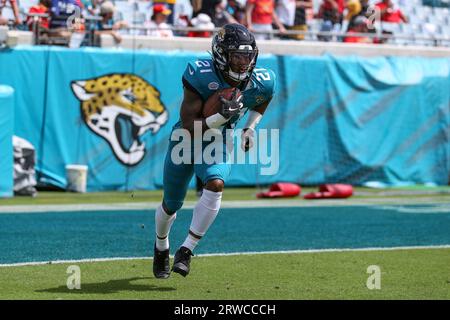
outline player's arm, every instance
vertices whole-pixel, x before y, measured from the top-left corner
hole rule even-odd
[[[203,102],[199,94],[190,89],[185,86],[184,93],[184,97],[181,109],[181,113],[180,115],[183,127],[185,129],[192,133],[194,132],[194,123],[197,121],[201,122],[202,132],[211,129],[216,129],[222,126],[231,118],[240,112],[243,106],[242,100],[243,96],[238,94],[238,90],[235,90],[231,99],[232,100],[227,100],[222,97],[219,97],[222,103],[218,112],[206,118],[204,118],[202,114]]]
[[[252,111],[258,112],[261,116],[264,114],[271,100],[270,98],[269,100],[261,104],[254,108],[253,109]]]
[[[268,106],[270,102],[270,98],[269,100],[259,105],[252,110],[249,111],[249,116],[247,121],[242,132],[241,139],[241,148],[246,152],[253,147],[254,143],[254,134],[256,127],[259,123]]]
[[[16,25],[20,25],[22,22],[20,16],[20,12],[19,7],[16,0],[10,0],[10,2],[13,12],[13,14],[15,18],[15,23]]]
[[[201,122],[202,126],[202,132],[207,130],[208,128],[206,121],[202,116],[202,112],[203,102],[198,94],[185,87],[184,90],[184,97],[181,105],[180,116],[183,128],[187,130],[192,134],[194,133],[194,122],[196,121]]]
[[[251,16],[252,16],[252,11],[254,10],[255,6],[255,4],[253,3],[247,2],[245,10],[245,17],[247,25],[249,31],[253,32],[253,24]]]

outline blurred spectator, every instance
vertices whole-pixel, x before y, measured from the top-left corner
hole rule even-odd
[[[352,27],[347,31],[347,35],[344,39],[345,44],[346,43],[373,43],[372,39],[366,35],[360,35],[357,33],[368,33],[368,27],[369,21],[366,17],[362,16],[357,16],[354,20]]]
[[[349,0],[347,4],[349,11],[348,15],[349,21],[348,28],[342,28],[343,31],[353,28],[354,19],[355,19],[360,16],[367,17],[365,18],[369,19],[368,30],[369,33],[376,33],[375,18],[374,13],[375,15],[375,6],[370,4],[370,0],[360,0],[360,12],[355,15],[352,14],[354,9],[353,7],[354,5],[356,10],[359,6],[351,3],[355,2],[355,0],[354,0]],[[375,39],[374,42],[376,42]]]
[[[407,24],[408,20],[407,18],[399,8],[396,8],[392,0],[383,0],[383,1],[376,4],[376,7],[380,10],[381,20],[381,21],[385,22],[394,23],[399,23],[403,22]]]
[[[223,0],[215,6],[215,10],[214,15],[212,18],[212,23],[217,27],[221,27],[229,23],[237,23],[237,21],[230,12],[229,13],[227,9],[228,7],[228,2],[225,0]]]
[[[294,25],[292,28],[293,30],[304,31],[308,31],[307,18],[307,13],[306,11],[313,8],[313,1],[311,0],[305,0],[303,1],[296,1],[296,9],[295,14]],[[304,39],[304,35],[298,34],[300,35],[294,35],[293,37],[298,40],[302,40]]]
[[[2,18],[2,10],[7,6],[7,2],[9,2],[11,8],[15,19],[14,22],[15,25],[19,25],[23,23],[20,17],[20,13],[18,5],[16,1],[17,0],[0,0],[0,25],[6,25],[8,24],[8,20],[6,18]]]
[[[155,5],[158,4],[162,4],[166,6],[170,11],[171,13],[167,16],[167,20],[166,22],[171,25],[173,25],[175,20],[174,13],[173,15],[176,2],[176,0],[153,0],[153,4]]]
[[[150,21],[146,22],[145,26],[150,29],[147,30],[147,35],[158,37],[167,38],[174,36],[170,26],[167,22],[168,17],[172,14],[172,10],[170,10],[165,4],[160,3],[154,4],[153,9],[153,14]]]
[[[97,0],[81,0],[83,12],[85,14],[93,15],[94,16],[98,14],[99,12],[98,7],[99,9],[100,4],[98,3],[101,1]]]
[[[371,8],[370,0],[360,0],[361,7],[361,11],[360,11],[359,15],[362,15],[366,17],[367,18],[371,18],[369,17],[373,14],[373,10],[369,9]]]
[[[271,31],[273,30],[272,23],[273,23],[277,26],[281,33],[285,33],[286,29],[280,21],[276,13],[274,0],[248,0],[246,8],[246,18],[247,24],[249,31],[254,32],[257,40],[271,39],[272,35]]]
[[[191,5],[193,10],[193,16],[197,16],[195,15],[201,10],[202,4],[203,1],[201,0],[190,0]]]
[[[124,21],[119,21],[115,22],[113,19],[116,9],[114,5],[111,1],[106,1],[101,3],[100,7],[99,16],[103,19],[97,23],[95,34],[99,36],[102,34],[107,34],[111,35],[114,39],[117,45],[122,41],[122,38],[118,32],[118,29],[125,28],[129,25]]]
[[[51,0],[50,11],[51,18],[50,19],[50,29],[60,29],[67,30],[68,26],[69,18],[74,15],[74,14],[81,18],[81,4],[80,0]]]
[[[48,14],[50,9],[51,1],[49,0],[40,0],[38,4],[33,6],[29,8],[28,14]],[[29,30],[33,30],[33,24],[36,20],[40,28],[48,29],[49,27],[49,18],[47,17],[36,17],[28,16],[26,23],[27,23]]]
[[[359,0],[348,0],[345,5],[346,10],[346,14],[343,20],[341,31],[345,32],[352,27],[353,27],[353,22],[356,17],[360,15],[362,8],[361,4]]]
[[[92,5],[92,1],[90,0],[80,0],[80,6],[83,10],[84,9]]]
[[[63,44],[68,43],[72,35],[72,31],[77,31],[82,29],[81,18],[81,4],[80,0],[51,0],[49,14],[50,12],[49,36],[52,40],[52,44]]]
[[[286,29],[289,29],[293,27],[294,23],[295,14],[296,6],[296,1],[294,0],[276,0],[276,4],[275,11],[280,21]],[[288,39],[288,36],[284,37]]]
[[[228,4],[226,8],[226,9],[234,18],[237,22],[244,25],[246,24],[245,13],[245,4],[241,1],[232,0],[228,0]]]
[[[193,6],[193,17],[195,17],[201,13],[205,14],[212,18],[213,18],[215,14],[216,6],[220,4],[223,0],[200,0],[194,5]]]
[[[316,18],[323,20],[320,31],[323,32],[331,32],[340,31],[342,20],[342,15],[345,7],[344,0],[323,0],[319,8],[319,11]],[[318,40],[329,41],[333,38],[330,36],[318,36]]]
[[[216,27],[220,27],[228,23],[236,23],[236,22],[244,24],[245,22],[245,8],[239,1],[233,0],[190,0],[193,8],[193,18],[202,13],[206,14],[211,17],[212,21]]]
[[[383,0],[375,5],[375,7],[379,13],[382,22],[381,26],[382,30],[381,29],[382,34],[388,36],[392,36],[396,29],[394,25],[396,25],[403,22],[407,24],[408,20],[407,18],[400,9],[396,7],[394,3],[390,0]],[[383,38],[376,42],[384,43],[389,42],[391,38]]]
[[[180,14],[175,18],[174,25],[172,25],[176,28],[186,28],[190,26],[189,17],[188,15],[183,13],[184,14]],[[187,36],[187,31],[178,30],[174,30],[173,33],[174,36]]]
[[[212,22],[210,17],[207,14],[201,13],[191,20],[191,26],[197,28],[204,29],[204,31],[189,31],[188,33],[188,37],[210,37],[212,34],[213,30],[215,26]]]
[[[343,12],[345,8],[345,4],[344,0],[323,0],[321,4],[320,3],[319,11],[317,15],[317,18],[325,20],[329,20],[333,22],[334,23],[341,23],[342,17]]]
[[[313,1],[311,0],[302,1],[294,0],[277,0],[277,6],[276,11],[278,16],[280,20],[287,29],[301,31],[306,31],[308,30],[306,14],[306,9],[313,9]],[[291,35],[288,37],[298,40],[303,40],[305,36],[302,34],[298,34],[296,35]]]

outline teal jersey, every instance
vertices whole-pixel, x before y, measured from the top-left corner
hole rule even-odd
[[[196,60],[195,63],[189,63],[183,75],[183,85],[192,91],[196,92],[205,103],[215,91],[231,87],[223,78],[219,71],[216,70],[211,59]],[[248,110],[251,110],[263,103],[271,100],[275,90],[276,77],[272,70],[263,68],[256,67],[253,71],[251,78],[246,87],[241,91],[243,95],[243,109],[240,114],[232,118],[228,122],[228,127],[234,127],[237,122],[243,117]]]

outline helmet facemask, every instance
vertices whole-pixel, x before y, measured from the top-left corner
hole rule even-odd
[[[235,50],[230,51],[227,58],[227,67],[224,71],[225,73],[231,80],[240,82],[241,81],[245,81],[250,78],[254,68],[256,64],[256,60],[258,55],[258,50],[254,49],[250,46],[244,45],[243,47],[249,47],[246,48]]]

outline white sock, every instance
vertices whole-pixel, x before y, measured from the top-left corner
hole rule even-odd
[[[193,215],[190,227],[190,231],[201,238],[204,236],[208,229],[215,219],[219,211],[221,203],[222,192],[213,192],[209,190],[204,189],[201,197],[194,208]],[[200,239],[193,236],[190,233],[182,245],[182,246],[186,247],[193,251],[197,245]]]
[[[156,245],[157,249],[162,251],[169,249],[169,237],[168,237],[171,227],[173,223],[176,218],[176,212],[172,215],[168,215],[164,210],[161,205],[157,207],[155,214],[155,218],[156,240]]]
[[[192,252],[194,249],[197,245],[200,240],[200,239],[195,237],[190,234],[186,237],[186,238],[183,244],[181,245],[183,246],[190,249]]]

